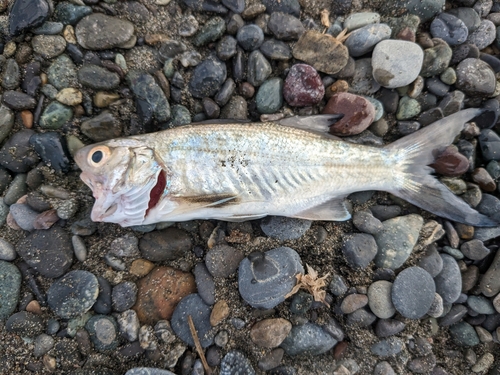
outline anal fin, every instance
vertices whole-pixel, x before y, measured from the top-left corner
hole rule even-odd
[[[329,221],[345,221],[350,219],[351,215],[346,206],[344,197],[336,197],[336,198],[329,200],[318,205],[292,215],[289,215],[298,218],[310,220]]]

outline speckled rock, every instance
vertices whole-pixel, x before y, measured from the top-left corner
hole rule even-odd
[[[322,329],[319,325],[311,323],[308,323],[292,327],[290,334],[286,337],[281,346],[289,356],[293,356],[302,354],[315,355],[319,355],[325,353],[338,343],[336,340]]]
[[[2,302],[0,305],[0,321],[5,321],[15,310],[18,302],[21,286],[21,274],[18,268],[14,264],[4,261],[0,261],[0,294],[2,297]]]
[[[83,48],[93,50],[102,50],[116,48],[130,48],[134,46],[137,38],[134,34],[134,26],[131,22],[114,17],[108,16],[102,13],[92,13],[84,18],[76,25],[75,30],[76,37],[78,42]]]
[[[308,220],[276,216],[269,216],[261,220],[261,228],[266,235],[270,237],[275,238],[282,241],[296,239],[301,237],[310,227],[312,222]]]

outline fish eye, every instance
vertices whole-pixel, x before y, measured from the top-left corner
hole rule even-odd
[[[97,167],[101,165],[107,160],[110,155],[110,151],[108,147],[104,146],[96,146],[89,152],[88,157],[88,163],[92,166]]]

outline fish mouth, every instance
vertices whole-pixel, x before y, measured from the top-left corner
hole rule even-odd
[[[145,217],[147,217],[151,209],[157,206],[161,198],[166,187],[166,174],[164,170],[161,170],[157,177],[156,183],[150,191],[149,198],[148,207],[145,213]]]

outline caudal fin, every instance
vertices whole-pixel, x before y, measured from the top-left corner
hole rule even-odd
[[[497,222],[471,208],[468,204],[456,196],[444,185],[431,175],[433,171],[428,165],[434,162],[436,158],[445,147],[451,144],[458,134],[464,129],[464,124],[485,111],[481,109],[466,109],[444,118],[422,129],[387,146],[386,149],[391,150],[401,173],[398,177],[400,178],[399,188],[390,192],[419,207],[435,214],[453,221],[475,226],[499,226]]]

